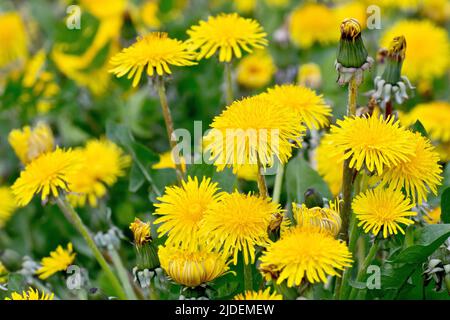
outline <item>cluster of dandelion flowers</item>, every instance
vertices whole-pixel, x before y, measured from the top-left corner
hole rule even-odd
[[[268,52],[260,50],[250,55],[243,58],[239,63],[237,69],[237,82],[241,85],[247,88],[254,89],[262,88],[263,87],[270,83],[271,80],[276,71],[276,67],[272,58]]]
[[[210,16],[207,21],[200,21],[198,25],[192,26],[187,32],[190,38],[187,42],[191,45],[193,50],[201,49],[197,56],[198,60],[212,57],[219,49],[219,62],[230,62],[233,56],[239,59],[242,57],[242,50],[250,53],[254,49],[260,49],[268,44],[266,34],[261,26],[257,21],[239,16],[237,13],[225,14],[222,13],[217,16]]]
[[[371,232],[376,236],[382,229],[383,237],[386,238],[390,235],[397,234],[399,230],[404,235],[404,231],[400,225],[403,224],[407,226],[415,222],[408,217],[418,215],[410,209],[414,206],[409,199],[405,198],[401,190],[396,190],[380,187],[368,190],[364,193],[357,195],[352,202],[352,208],[356,216],[359,221],[358,226],[362,226],[365,233]]]
[[[107,191],[106,186],[112,186],[117,182],[118,178],[125,175],[125,169],[128,168],[131,162],[131,157],[125,154],[123,150],[114,143],[106,139],[93,139],[88,141],[84,147],[76,150],[78,153],[82,163],[81,174],[75,174],[70,177],[71,187],[72,193],[68,196],[71,203],[76,206],[84,206],[88,204],[91,206],[96,207],[98,203],[98,199],[104,196]]]
[[[58,246],[56,250],[51,252],[49,257],[43,258],[41,262],[42,267],[35,272],[38,274],[40,279],[44,280],[48,278],[54,274],[58,272],[66,270],[73,262],[77,253],[73,253],[73,248],[72,243],[67,244],[67,249],[65,249],[61,246]]]
[[[336,236],[339,232],[341,228],[342,221],[340,215],[338,201],[334,202],[336,203],[330,202],[328,208],[324,208],[318,207],[309,208],[304,204],[299,205],[295,203],[292,204],[293,217],[297,226],[306,227],[314,227],[326,232],[330,233],[332,236]]]
[[[270,293],[270,287],[264,290],[254,291],[246,291],[235,296],[233,300],[283,300],[283,296],[279,294],[275,293],[277,292]]]
[[[414,107],[411,112],[404,114],[400,117],[402,124],[407,126],[412,125],[418,120],[422,123],[431,139],[435,141],[445,142],[450,142],[450,103],[443,101],[434,101],[432,102],[419,104]]]
[[[343,120],[338,120],[336,125],[331,126],[330,139],[335,147],[335,151],[343,155],[345,159],[351,158],[350,160],[349,167],[360,171],[364,164],[366,169],[371,172],[376,172],[381,175],[385,167],[392,167],[402,162],[409,161],[409,157],[414,154],[414,146],[411,144],[409,132],[405,128],[401,127],[399,122],[392,117],[385,120],[381,117],[372,116],[370,117],[347,117]]]
[[[4,187],[0,187],[0,229],[4,227],[11,217],[16,209],[16,204],[14,196],[10,188],[8,187],[2,186]]]
[[[0,13],[0,42],[2,45],[2,50],[0,50],[0,68],[27,56],[27,43],[28,41],[25,27],[21,18],[17,12],[7,12],[5,13]]]
[[[273,88],[271,88],[267,91],[269,99],[273,100],[275,104],[281,104],[295,111],[303,123],[310,129],[317,129],[322,128],[327,125],[329,121],[328,119],[331,115],[331,107],[325,103],[322,95],[317,95],[312,89],[301,86],[290,84],[286,85],[278,85]]]
[[[439,164],[439,155],[434,149],[429,140],[419,133],[410,133],[410,142],[414,147],[415,154],[409,156],[409,161],[401,162],[396,165],[386,169],[381,177],[381,185],[388,185],[399,190],[404,189],[407,195],[412,198],[413,202],[420,204],[426,199],[429,191],[436,195],[438,186],[442,180],[441,174],[442,170]]]
[[[407,58],[404,62],[402,69],[403,73],[412,81],[418,81],[423,80],[428,81],[445,75],[450,64],[450,45],[447,31],[443,28],[437,26],[428,20],[402,20],[387,30],[384,34],[381,40],[382,46],[387,47],[392,38],[402,34],[406,39],[408,46],[406,54]]]
[[[238,169],[243,164],[260,164],[264,167],[271,166],[276,156],[282,164],[286,163],[291,156],[293,148],[301,145],[301,138],[305,131],[305,127],[300,123],[297,112],[283,105],[274,103],[265,93],[233,102],[220,115],[215,117],[211,125],[212,129],[205,138],[208,142],[205,150],[211,153],[211,158],[219,170],[232,166]]]
[[[42,154],[53,150],[55,146],[53,134],[51,128],[47,125],[43,123],[39,123],[33,128],[26,126],[21,129],[15,129],[10,132],[8,137],[8,141],[16,154],[23,164],[27,164],[28,163]]]
[[[329,232],[325,232],[315,227],[306,227],[296,226],[285,231],[279,240],[271,244],[263,254],[260,259],[260,269],[266,280],[276,280],[277,285],[287,280],[287,287],[299,286],[305,278],[310,283],[323,282],[327,282],[327,276],[339,276],[339,271],[351,266],[352,261],[350,252],[345,242],[335,239]]]
[[[342,186],[343,174],[342,169],[344,161],[342,154],[335,152],[335,147],[331,135],[327,134],[321,138],[320,142],[315,151],[314,156],[315,161],[317,170],[329,187],[333,195],[338,195],[340,191]]]
[[[128,73],[128,79],[134,78],[131,86],[136,87],[138,84],[145,68],[148,76],[158,75],[171,74],[170,65],[179,66],[191,66],[195,64],[194,60],[195,53],[191,51],[185,42],[175,39],[169,38],[167,33],[157,32],[153,32],[143,37],[138,37],[136,42],[129,47],[124,49],[111,58],[111,63],[113,67],[110,72],[114,73],[117,77],[121,77]]]
[[[64,150],[57,148],[55,151],[43,154],[28,164],[20,174],[20,176],[15,182],[11,188],[19,206],[26,206],[32,199],[34,195],[41,194],[41,200],[45,202],[50,197],[58,198],[62,193],[70,191],[70,178],[80,170],[81,162],[78,153],[71,150]]]
[[[155,204],[156,209],[155,214],[160,216],[153,222],[160,225],[158,229],[159,236],[162,236],[167,234],[168,238],[166,242],[168,244],[180,245],[184,247],[191,247],[195,246],[198,235],[200,224],[204,216],[207,209],[218,201],[222,194],[219,190],[217,183],[212,182],[210,178],[203,177],[200,183],[197,177],[193,178],[189,176],[186,181],[182,181],[181,186],[176,186],[166,187],[164,195],[158,198],[159,203]]]
[[[158,254],[161,264],[162,269],[166,272],[171,279],[177,283],[185,286],[194,288],[212,281],[228,272],[229,269],[226,257],[216,252],[203,249],[192,249],[182,248],[175,246],[167,245],[158,247]]]
[[[223,256],[233,256],[233,263],[237,265],[238,257],[238,253],[242,252],[245,264],[254,263],[255,259],[255,247],[259,246],[263,247],[267,246],[270,242],[268,235],[268,228],[273,217],[281,215],[282,211],[279,204],[272,202],[270,198],[264,198],[250,194],[241,194],[236,191],[232,193],[224,195],[219,202],[210,207],[207,211],[201,224],[200,231],[201,239],[205,239],[209,246],[222,251]]]
[[[36,289],[34,289],[30,287],[27,291],[23,291],[22,293],[17,292],[13,292],[10,297],[6,297],[5,300],[53,300],[54,298],[54,294],[52,293],[47,293],[43,292],[41,293]]]

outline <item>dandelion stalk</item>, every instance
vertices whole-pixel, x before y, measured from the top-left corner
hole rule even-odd
[[[253,291],[253,281],[251,265],[250,263],[246,265],[244,261],[244,268],[243,266],[244,272],[244,286],[245,290]]]
[[[257,173],[257,182],[260,196],[265,199],[268,195],[267,187],[265,179],[262,173],[263,173],[264,169],[259,159],[259,157],[257,157],[258,172]]]
[[[363,280],[367,270],[370,265],[375,257],[378,251],[380,243],[381,242],[376,239],[375,239],[373,244],[370,249],[368,254],[366,257],[362,266],[358,272],[356,280],[358,282],[362,282]],[[356,288],[352,288],[349,298],[351,300],[352,300],[356,298],[358,292]]]
[[[95,243],[89,231],[81,219],[78,214],[64,196],[56,198],[56,203],[65,216],[70,221],[85,240],[89,248],[90,248],[105,274],[118,295],[119,298],[124,300],[127,298],[119,281],[113,272]]]
[[[172,151],[176,148],[176,141],[172,140],[175,138],[173,121],[167,99],[166,93],[163,76],[156,76],[156,86],[160,100],[161,106],[163,113],[167,133],[170,146]],[[176,171],[177,177],[180,183],[184,179],[183,172],[180,163],[176,162]]]
[[[224,65],[225,80],[226,86],[226,104],[229,105],[233,102],[234,98],[233,92],[232,73],[232,66],[231,62],[225,62]]]
[[[115,268],[118,274],[118,275],[128,299],[133,300],[138,300],[138,299],[130,282],[130,279],[127,271],[123,264],[122,260],[119,255],[116,249],[115,249],[108,250]]]
[[[284,175],[284,165],[280,163],[277,169],[277,173],[276,174],[274,187],[273,196],[272,198],[274,202],[279,203],[280,199],[281,192],[283,179]]]

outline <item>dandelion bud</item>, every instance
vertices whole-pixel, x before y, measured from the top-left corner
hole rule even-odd
[[[380,100],[383,107],[387,103],[395,99],[398,104],[402,104],[405,100],[409,98],[406,89],[414,89],[407,77],[401,75],[401,71],[404,59],[405,59],[406,45],[406,41],[404,36],[397,36],[392,41],[389,47],[385,58],[386,66],[382,76],[377,76],[374,80],[374,90],[371,91],[372,98],[376,100]],[[386,113],[390,115],[390,111]]]
[[[134,238],[135,247],[137,252],[137,266],[138,270],[142,270],[147,269],[152,270],[156,268],[160,265],[157,250],[151,239],[150,222],[145,223],[136,217],[134,222],[130,224],[130,228],[133,234]]]
[[[339,74],[338,83],[342,85],[349,82],[354,77],[358,85],[362,82],[363,76],[363,71],[369,69],[373,63],[373,59],[369,57],[361,36],[361,26],[357,20],[353,18],[345,19],[341,24],[340,28],[341,34],[335,67]]]
[[[334,203],[330,201],[329,208],[324,208],[316,207],[308,208],[304,203],[300,206],[294,203],[293,204],[293,215],[298,226],[308,228],[313,228],[321,230],[326,232],[334,236],[338,234],[341,227],[342,221],[339,212],[339,205],[337,201]]]
[[[313,188],[308,188],[310,189],[307,189],[304,195],[305,200],[304,202],[307,208],[320,207],[321,209],[324,205],[324,204],[322,196],[318,191]]]

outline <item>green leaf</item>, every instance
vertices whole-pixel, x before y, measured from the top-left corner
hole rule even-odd
[[[320,176],[303,158],[298,157],[288,162],[286,169],[286,184],[288,196],[290,201],[294,201],[298,203],[303,203],[305,199],[304,198],[304,194],[308,188],[313,188],[327,198],[331,198],[332,196],[330,191],[327,185]]]
[[[414,132],[418,132],[423,136],[427,138],[428,138],[428,135],[426,130],[422,123],[418,120],[416,120],[416,122],[411,126],[411,130]]]
[[[416,244],[409,247],[403,250],[393,259],[392,263],[397,263],[418,264],[422,263],[450,236],[450,224],[438,224],[434,225],[428,225],[420,229],[416,234]]]
[[[138,166],[134,163],[133,163],[130,171],[129,190],[129,191],[134,193],[138,191],[141,188],[145,181],[145,178],[141,172]]]
[[[441,197],[441,221],[444,223],[450,223],[450,188],[446,188],[448,189],[445,189]]]
[[[204,164],[192,164],[187,167],[187,175],[193,177],[197,177],[201,181],[205,177],[210,177],[214,181],[218,183],[220,188],[225,191],[232,192],[237,184],[237,177],[233,173],[230,168],[226,168],[222,171],[217,171],[215,165],[208,164],[202,163]]]

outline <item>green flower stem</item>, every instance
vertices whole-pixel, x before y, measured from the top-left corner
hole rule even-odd
[[[266,182],[264,177],[262,174],[262,173],[264,169],[260,161],[258,156],[257,155],[258,159],[257,161],[258,163],[257,182],[260,196],[263,198],[267,198],[268,194]]]
[[[120,299],[124,300],[127,298],[121,286],[119,281],[113,272],[95,243],[89,231],[82,221],[78,214],[64,196],[56,198],[56,203],[60,209],[77,230],[83,237],[87,243],[88,247],[90,248],[94,255],[96,259],[105,273],[115,291]]]
[[[164,84],[164,80],[162,76],[157,76],[156,81],[156,85],[160,101],[166,127],[167,134],[170,146],[172,152],[176,146],[176,142],[171,138],[175,138],[173,121],[167,99],[166,92]],[[180,183],[184,178],[183,172],[180,164],[176,162],[176,173]]]
[[[243,265],[244,273],[244,286],[245,290],[253,291],[253,283],[252,270],[252,266],[249,262],[249,264],[245,264],[245,263],[243,260],[244,266]]]
[[[352,186],[353,174],[354,170],[349,167],[350,162],[351,158],[344,160],[343,169],[343,176],[342,193],[343,201],[341,211],[342,224],[340,233],[343,240],[348,243],[349,239],[349,229],[351,214],[352,190],[353,184]],[[348,97],[347,116],[351,117],[356,115],[356,110],[358,89],[358,85],[354,76],[350,81],[348,85]],[[336,278],[335,295],[335,299],[340,299],[341,287],[343,279],[341,278]]]
[[[280,163],[279,162],[275,179],[273,195],[273,202],[278,203],[279,203],[280,199],[281,192],[283,179],[284,175],[284,165]]]
[[[232,66],[231,62],[225,62],[224,73],[225,73],[226,91],[226,104],[230,106],[234,99],[233,89],[232,76]]]
[[[378,251],[380,243],[376,238],[375,240],[369,251],[368,255],[367,255],[361,268],[359,269],[356,280],[358,282],[362,282],[366,274],[367,269],[372,262],[376,255]],[[352,288],[349,298],[351,300],[355,299],[357,295],[358,291],[358,289],[354,288]]]
[[[115,268],[117,272],[128,299],[131,300],[138,300],[137,296],[136,295],[130,282],[130,277],[129,279],[128,273],[123,264],[122,260],[119,255],[116,249],[110,249],[112,250],[108,250]]]

